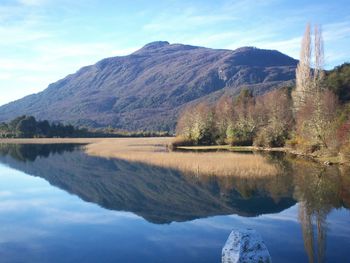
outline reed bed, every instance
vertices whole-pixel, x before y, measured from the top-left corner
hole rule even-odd
[[[176,169],[188,173],[199,175],[233,176],[242,177],[259,177],[274,176],[278,174],[278,168],[272,164],[267,162],[263,156],[256,154],[244,154],[228,152],[176,152],[168,151],[166,146],[170,142],[169,138],[122,138],[120,139],[104,139],[90,144],[86,146],[86,151],[89,155],[113,158],[117,158],[133,162],[139,162],[166,168]]]
[[[86,153],[90,155],[109,158],[117,158],[133,162],[139,162],[166,168],[176,169],[186,173],[197,175],[233,176],[242,177],[259,177],[274,176],[278,174],[278,168],[274,165],[266,161],[263,156],[256,154],[246,154],[227,152],[173,152],[168,150],[167,146],[170,142],[172,138],[161,137],[159,138],[69,138],[63,139],[59,138],[27,139],[0,139],[0,143],[33,144],[79,143],[80,144],[86,144],[85,149]]]

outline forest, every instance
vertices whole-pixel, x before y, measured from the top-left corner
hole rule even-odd
[[[91,129],[76,127],[70,124],[64,124],[57,122],[50,122],[47,120],[36,120],[35,117],[23,115],[18,117],[7,123],[0,123],[0,138],[57,138],[100,137],[159,137],[170,136],[169,132],[143,131],[134,131],[134,132],[115,129],[111,127],[96,129]]]
[[[77,137],[86,134],[87,130],[77,128],[71,125],[66,125],[59,123],[51,123],[47,120],[39,121],[34,118],[36,117],[23,115],[18,117],[7,123],[0,123],[0,137],[5,138],[31,138],[35,137],[39,138],[52,137]]]
[[[320,29],[316,26],[313,33],[308,25],[303,38],[300,59],[296,72],[296,79],[295,86],[277,89],[261,96],[255,96],[247,89],[242,89],[240,95],[234,98],[224,96],[213,105],[203,102],[186,109],[180,114],[176,130],[177,137],[173,142],[173,147],[195,145],[216,145],[229,144],[234,146],[284,147],[296,150],[302,153],[320,156],[339,156],[344,160],[350,160],[350,64],[346,63],[328,71],[323,69],[324,60],[322,34]]]

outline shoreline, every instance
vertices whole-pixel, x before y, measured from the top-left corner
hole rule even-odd
[[[350,163],[341,162],[340,157],[338,156],[316,156],[316,155],[299,152],[291,148],[285,147],[268,148],[253,146],[241,146],[219,145],[212,145],[210,146],[182,146],[176,147],[176,150],[191,151],[196,150],[194,151],[225,150],[235,152],[281,152],[295,156],[303,158],[307,158],[313,161],[326,165],[350,165]]]

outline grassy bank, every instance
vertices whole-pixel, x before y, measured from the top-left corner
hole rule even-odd
[[[254,147],[250,146],[239,146],[221,145],[212,145],[210,146],[182,146],[175,148],[178,150],[201,150],[205,151],[214,150],[227,150],[237,152],[250,152],[254,150]]]

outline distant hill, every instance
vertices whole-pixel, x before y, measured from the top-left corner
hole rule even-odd
[[[183,107],[199,99],[214,100],[224,93],[235,94],[243,87],[248,87],[256,93],[262,93],[294,80],[295,76],[296,60],[275,50],[264,50],[251,47],[245,47],[234,50],[211,49],[207,48],[159,41],[150,43],[128,56],[106,58],[93,65],[82,68],[78,71],[50,85],[42,92],[28,96],[0,107],[0,121],[7,121],[23,114],[32,115],[39,119],[45,119],[83,126],[96,127],[110,126],[123,129],[132,130],[144,129],[149,130],[170,130],[174,129],[178,112]]]

